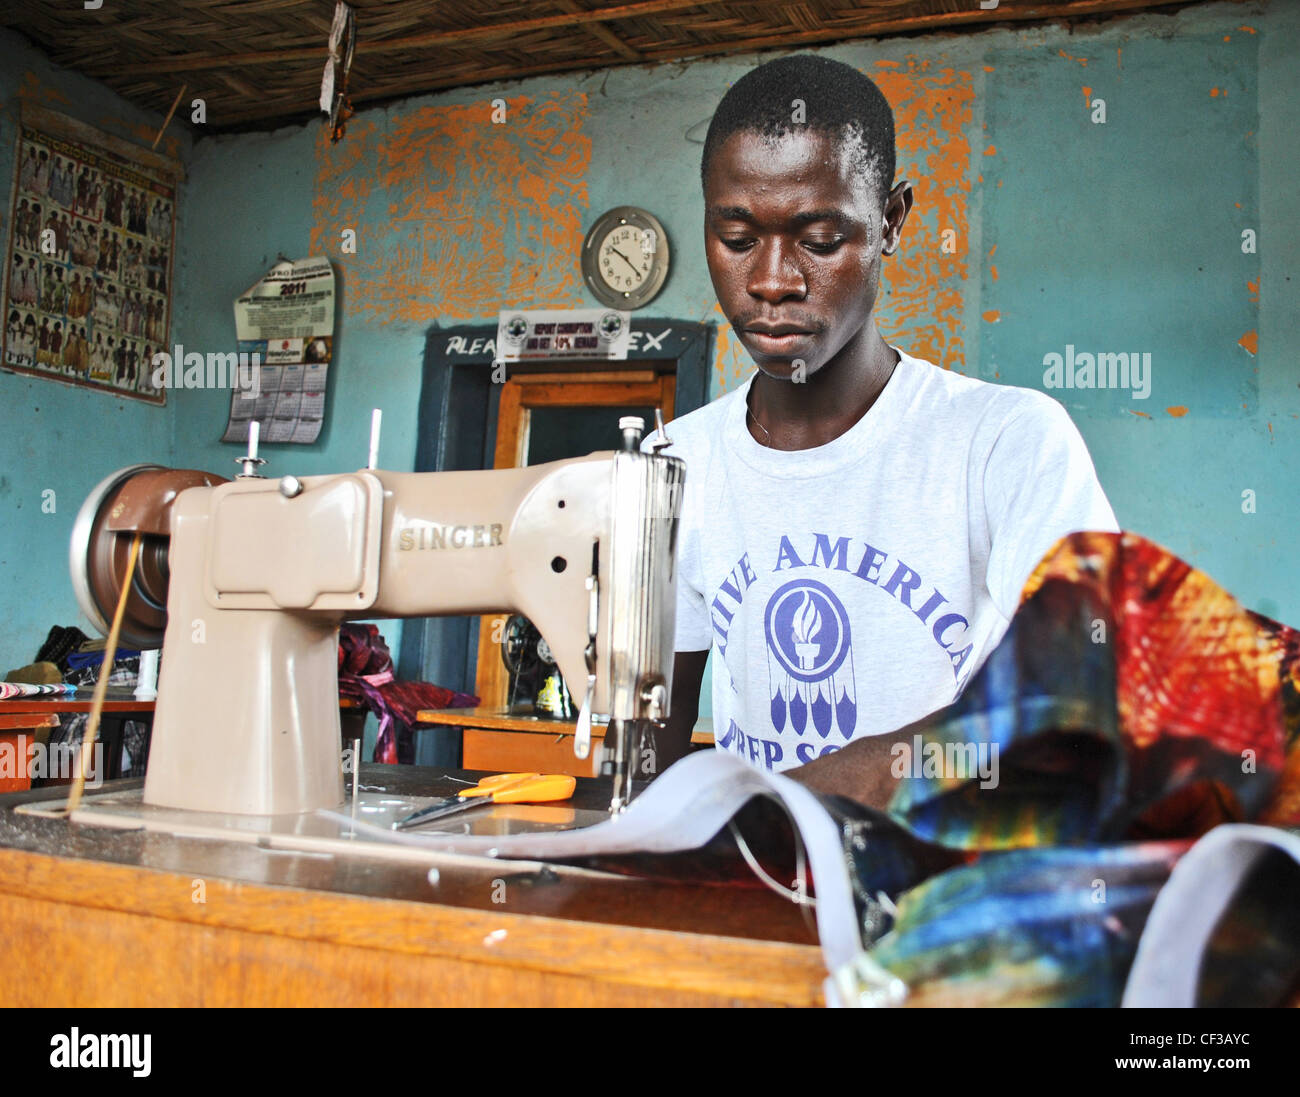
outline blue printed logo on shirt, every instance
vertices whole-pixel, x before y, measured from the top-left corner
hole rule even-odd
[[[802,736],[810,724],[824,740],[836,726],[845,740],[851,739],[856,720],[857,709],[849,616],[842,602],[828,586],[815,580],[800,577],[783,585],[769,599],[763,620],[768,654],[770,708],[773,727],[780,734],[788,721],[796,733]]]

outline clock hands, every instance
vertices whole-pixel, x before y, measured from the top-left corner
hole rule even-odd
[[[642,272],[636,268],[634,264],[615,247],[611,246],[610,250],[617,255],[633,270],[634,274],[640,276]]]

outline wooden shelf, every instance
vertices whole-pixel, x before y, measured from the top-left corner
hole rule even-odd
[[[75,694],[47,695],[31,697],[16,697],[0,700],[0,713],[88,713],[92,707],[93,689],[78,690]],[[103,708],[105,713],[152,713],[155,709],[155,700],[136,700],[131,689],[111,690],[107,692]]]
[[[537,716],[524,709],[507,709],[479,706],[481,707],[421,710],[417,714],[418,723],[478,728],[488,730],[515,731],[556,736],[575,734],[576,722]],[[711,719],[698,720],[691,736],[693,745],[712,746],[714,741]],[[606,725],[593,720],[592,737],[603,738]]]
[[[577,777],[596,776],[600,751],[594,749],[586,760],[576,758],[573,748],[576,722],[536,716],[528,709],[481,706],[474,708],[422,710],[416,715],[419,724],[461,727],[463,731],[462,763],[467,769],[498,772],[527,771],[568,774]],[[712,720],[698,721],[692,735],[693,747],[713,746]],[[604,741],[606,724],[592,722],[593,742]]]

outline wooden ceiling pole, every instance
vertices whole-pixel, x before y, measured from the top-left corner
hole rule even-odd
[[[601,41],[613,49],[627,60],[634,63],[642,59],[640,55],[600,23],[593,23],[583,27],[585,32]],[[574,0],[556,0],[557,4],[567,12],[574,13],[584,10]]]

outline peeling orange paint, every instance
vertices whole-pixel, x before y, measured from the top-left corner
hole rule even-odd
[[[963,246],[969,238],[967,210],[972,150],[967,134],[973,123],[972,109],[975,98],[973,73],[910,55],[906,69],[894,71],[877,66],[868,73],[881,89],[895,112],[898,169],[900,176],[914,180],[916,202],[901,249],[884,264],[880,329],[905,344],[908,352],[955,371],[966,365],[961,317],[963,304],[962,287],[968,275],[966,246],[945,254],[941,246],[943,228],[953,228]]]
[[[995,264],[990,267],[991,278],[995,283],[998,279],[998,270]]]
[[[1085,100],[1085,107],[1091,106],[1091,101],[1092,87],[1085,85],[1082,89]]]
[[[1058,56],[1068,60],[1075,61],[1085,68],[1088,63],[1088,58],[1075,57],[1069,54],[1064,49],[1058,49]]]
[[[1145,418],[1151,418],[1150,414],[1140,411],[1132,409],[1129,409],[1131,413],[1137,416]]]
[[[982,313],[982,318],[986,321],[992,323],[1000,322],[1000,310],[989,310]]]
[[[991,144],[984,150],[984,156],[991,156],[996,155],[996,146]]]
[[[1215,87],[1210,90],[1210,97],[1217,97],[1223,94],[1226,98],[1226,92],[1221,93],[1221,90],[1217,87]]]
[[[1122,71],[1122,47],[1117,47],[1117,67]]]
[[[1229,35],[1224,35],[1223,40],[1225,43],[1231,41],[1231,36]]]
[[[995,66],[983,66],[983,72],[991,72],[995,71]]]
[[[715,301],[712,311],[716,319],[716,345],[714,363],[715,389],[719,395],[739,385],[754,369],[753,364],[735,334],[733,328],[726,319],[719,304]]]
[[[472,319],[495,313],[506,302],[519,308],[574,307],[584,304],[578,256],[584,234],[591,139],[583,132],[589,106],[585,93],[558,93],[534,98],[520,95],[506,101],[510,125],[492,125],[490,103],[425,105],[392,113],[381,131],[376,121],[353,119],[345,140],[333,146],[322,128],[317,150],[312,251],[336,259],[351,311],[377,319],[422,322]],[[357,232],[357,254],[340,254],[341,232],[350,227]]]
[[[987,254],[989,258],[992,258],[995,254],[999,245],[995,244],[989,250]]]
[[[1258,346],[1258,338],[1256,330],[1251,330],[1244,334],[1237,343],[1245,349],[1253,356],[1257,354]]]
[[[1260,282],[1258,279],[1254,281],[1247,281],[1247,285],[1249,293],[1249,299],[1252,304],[1259,304],[1259,288]]]
[[[1256,34],[1258,32],[1253,27],[1246,25],[1242,25],[1237,28],[1238,30],[1252,34]]]
[[[1185,406],[1179,405],[1167,407],[1165,411],[1174,418],[1180,418],[1186,415],[1189,409]]]
[[[1271,422],[1267,422],[1267,427],[1271,438],[1273,434],[1273,427]]]

